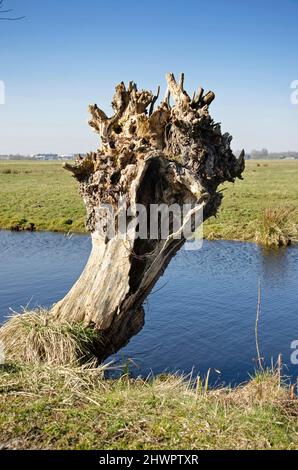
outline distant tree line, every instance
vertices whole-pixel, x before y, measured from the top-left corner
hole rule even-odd
[[[252,150],[250,154],[250,158],[253,159],[266,159],[270,160],[275,159],[298,159],[298,152],[291,151],[279,152],[270,152],[265,148],[261,149],[263,150]]]

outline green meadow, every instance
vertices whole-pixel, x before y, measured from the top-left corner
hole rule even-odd
[[[30,224],[34,224],[36,230],[46,230],[64,232],[85,232],[84,224],[85,212],[83,204],[77,190],[77,184],[69,172],[64,170],[61,162],[3,161],[0,164],[0,228],[9,229],[18,226],[22,229],[30,228]],[[258,230],[264,209],[269,208],[289,209],[291,213],[290,228],[293,237],[297,237],[298,212],[294,209],[298,208],[298,161],[248,161],[246,167],[243,181],[238,180],[233,184],[225,184],[221,189],[224,195],[224,201],[217,217],[210,220],[204,225],[204,237],[211,239],[232,239],[253,241]]]

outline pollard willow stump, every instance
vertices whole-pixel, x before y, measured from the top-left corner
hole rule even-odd
[[[150,224],[150,206],[164,204],[170,206],[177,203],[181,208],[189,205],[190,216],[193,209],[198,207],[203,210],[203,221],[216,214],[223,197],[217,186],[227,181],[232,182],[241,177],[244,167],[244,150],[238,159],[233,154],[230,146],[232,138],[228,133],[222,134],[220,124],[214,122],[209,114],[209,106],[215,97],[213,92],[206,93],[200,88],[191,99],[184,89],[184,76],[177,82],[173,74],[167,74],[168,89],[164,100],[154,109],[159,94],[144,90],[139,91],[133,81],[126,87],[123,82],[118,85],[112,103],[115,114],[109,118],[96,104],[90,107],[91,118],[89,125],[100,135],[101,147],[83,158],[79,157],[73,165],[66,163],[65,168],[70,171],[79,183],[79,190],[85,204],[87,213],[86,225],[92,236],[92,250],[86,266],[79,279],[65,297],[53,307],[52,314],[56,321],[73,323],[80,322],[98,331],[101,339],[98,345],[97,356],[102,360],[122,347],[144,326],[144,313],[142,304],[172,259],[185,242],[185,236],[181,232],[179,237],[175,236],[172,223],[169,228],[169,237],[162,237],[159,230],[157,237],[151,238],[149,231],[146,239],[137,238],[138,226],[132,229],[133,235],[127,241],[117,232],[109,237],[107,225],[102,221],[107,205],[119,215],[119,203],[123,200],[130,211],[130,222],[137,217],[136,208],[139,203],[148,209],[148,228]]]

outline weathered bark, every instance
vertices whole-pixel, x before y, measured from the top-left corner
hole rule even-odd
[[[215,97],[212,92],[206,93],[200,88],[192,100],[183,88],[184,75],[177,84],[173,74],[167,74],[168,90],[165,98],[154,111],[159,92],[155,95],[148,91],[139,91],[132,81],[126,89],[124,83],[118,84],[112,104],[115,111],[114,117],[109,118],[95,105],[90,107],[91,117],[90,124],[101,137],[101,147],[97,152],[88,154],[85,158],[78,158],[74,165],[66,164],[66,169],[70,170],[78,181],[81,194],[87,208],[87,227],[91,233],[93,246],[89,260],[80,278],[63,300],[54,306],[52,313],[58,321],[82,322],[86,325],[93,325],[101,334],[101,341],[98,347],[99,358],[103,359],[127,343],[131,337],[140,331],[144,322],[143,302],[173,257],[185,241],[184,236],[178,237],[171,226],[170,236],[165,239],[140,239],[132,236],[130,242],[123,240],[118,233],[110,239],[106,228],[101,225],[102,213],[99,209],[108,203],[117,210],[120,198],[124,198],[132,213],[132,218],[136,215],[135,204],[140,203],[149,208],[149,204],[192,204],[188,216],[200,207],[204,208],[204,220],[216,214],[222,199],[222,194],[217,191],[219,184],[240,178],[244,168],[244,151],[237,160],[230,149],[231,135],[221,133],[221,127],[210,118],[208,107]],[[170,94],[175,102],[170,106]]]

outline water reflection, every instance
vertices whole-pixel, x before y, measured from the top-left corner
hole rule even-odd
[[[296,249],[292,247],[287,248],[285,247],[281,248],[259,247],[262,272],[262,278],[267,285],[269,283],[273,286],[277,284],[284,285],[287,281],[288,276],[291,272],[289,269],[289,263],[291,259],[291,250]]]

